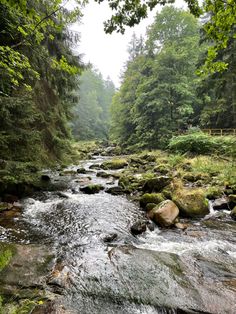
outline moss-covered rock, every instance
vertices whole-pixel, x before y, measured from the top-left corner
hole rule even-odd
[[[101,168],[104,169],[109,169],[113,170],[120,169],[124,168],[128,166],[128,163],[126,159],[115,159],[111,160],[105,161],[101,164]]]
[[[231,211],[230,215],[232,218],[232,219],[236,220],[236,205]]]
[[[148,203],[151,203],[158,204],[165,200],[165,199],[161,193],[145,193],[145,194],[141,196],[140,201],[140,206],[143,208],[145,208]]]
[[[158,204],[152,203],[147,203],[145,208],[147,212],[149,212]]]
[[[161,164],[157,165],[154,169],[154,173],[155,172],[159,173],[163,175],[167,175],[171,170],[170,166],[169,166],[165,164]]]
[[[229,197],[229,202],[234,203],[232,204],[236,204],[236,195],[234,194],[230,194]]]
[[[212,187],[207,188],[206,193],[206,197],[211,200],[213,200],[221,197],[223,193],[223,189],[220,187],[214,186],[210,186]]]
[[[183,189],[177,189],[174,193],[172,199],[180,209],[180,213],[181,215],[194,218],[195,217],[204,217],[205,215],[209,213],[208,202],[208,201],[205,196],[205,191],[202,189],[192,188],[194,189],[181,188]]]
[[[99,177],[106,178],[112,177],[110,176],[112,175],[104,171],[99,171],[99,173],[98,171],[96,175]]]
[[[179,214],[179,210],[175,203],[173,201],[169,200],[166,200],[157,205],[149,212],[148,216],[156,223],[163,227],[168,227],[172,225],[174,225],[175,221]]]
[[[98,193],[105,188],[102,185],[98,184],[91,184],[80,188],[80,190],[86,194],[93,194]]]
[[[171,178],[168,176],[160,176],[158,177],[152,178],[147,180],[144,185],[142,190],[145,192],[151,193],[152,192],[158,192],[160,191],[171,182]]]

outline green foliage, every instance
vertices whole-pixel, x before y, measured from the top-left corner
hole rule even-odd
[[[195,17],[199,17],[201,15],[206,15],[207,20],[204,24],[204,28],[208,38],[213,43],[209,47],[207,56],[204,64],[199,71],[200,74],[205,75],[210,73],[221,72],[225,70],[228,64],[223,60],[216,60],[219,51],[226,49],[230,40],[236,37],[235,31],[236,17],[236,11],[235,0],[228,0],[224,1],[220,0],[208,0],[204,1],[196,0],[185,0],[188,6],[189,10]],[[173,0],[153,0],[143,1],[139,0],[135,1],[124,0],[113,0],[108,2],[113,14],[110,19],[104,23],[104,28],[107,33],[111,33],[114,31],[124,33],[126,26],[132,27],[148,16],[148,12],[158,5],[165,5],[176,2]],[[100,3],[106,0],[95,0],[96,2]]]
[[[11,246],[3,243],[1,244],[0,245],[0,271],[2,271],[9,263],[13,255],[13,253],[11,249]]]
[[[197,154],[206,154],[219,153],[227,155],[234,156],[235,152],[231,149],[236,146],[236,139],[233,137],[214,137],[206,134],[202,132],[198,131],[199,132],[195,132],[183,135],[173,137],[170,141],[169,146],[170,150],[180,153],[185,153],[189,152]]]
[[[48,1],[38,0],[31,1],[1,0],[0,3],[1,36],[0,43],[0,79],[1,81],[0,92],[5,95],[9,95],[13,90],[19,87],[25,87],[29,90],[34,85],[34,81],[42,76],[34,57],[32,59],[32,52],[37,53],[39,57],[43,57],[47,62],[47,68],[51,70],[56,68],[61,71],[70,74],[75,74],[79,72],[79,67],[75,65],[73,60],[66,54],[52,54],[51,47],[57,40],[58,34],[65,33],[66,28],[69,23],[75,21],[80,14],[79,7],[75,6],[74,10],[69,11],[64,8],[64,4],[62,0],[52,0]]]
[[[71,11],[67,11],[62,0],[8,1],[0,0],[0,26],[1,30],[0,47],[0,118],[1,122],[0,129],[0,158],[8,161],[13,160],[20,163],[24,162],[27,169],[27,162],[34,162],[44,167],[56,161],[62,160],[71,150],[70,143],[71,135],[68,123],[71,113],[71,108],[75,99],[72,91],[77,85],[75,78],[82,68],[79,57],[73,55],[70,48],[71,43],[78,41],[68,30],[69,24],[77,19],[80,14],[78,7]],[[3,177],[7,181],[12,182],[17,179],[18,174],[0,177],[2,183]]]
[[[174,131],[182,128],[186,128],[191,121],[200,100],[197,96],[196,89],[199,80],[194,73],[196,69],[196,65],[200,51],[198,44],[199,38],[199,26],[197,20],[187,12],[171,7],[165,7],[162,12],[157,14],[154,22],[149,29],[147,40],[143,48],[142,39],[138,41],[134,36],[130,45],[134,49],[130,51],[132,58],[129,59],[120,90],[113,99],[111,110],[112,114],[111,133],[111,138],[120,144],[133,147],[137,145],[142,148],[150,148],[165,147]]]
[[[104,80],[101,75],[101,74],[92,69],[89,69],[83,72],[79,80],[79,92],[78,90],[79,98],[78,103],[74,107],[73,112],[74,112],[72,124],[73,133],[76,139],[81,140],[102,139],[106,139],[108,135],[108,127],[110,118],[109,115],[109,109],[115,89],[114,85],[110,79]]]

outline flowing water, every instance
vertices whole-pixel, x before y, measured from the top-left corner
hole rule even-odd
[[[62,177],[57,173],[51,174],[54,181],[67,180],[68,187],[64,194],[53,192],[37,193],[34,198],[28,198],[24,200],[24,211],[22,217],[15,221],[15,227],[8,228],[3,226],[0,232],[0,240],[27,243],[42,243],[53,246],[57,259],[63,266],[63,271],[66,276],[63,292],[67,306],[71,309],[71,313],[86,314],[120,314],[189,313],[236,313],[236,230],[235,223],[229,217],[227,211],[224,218],[219,218],[214,211],[204,219],[192,222],[191,226],[184,231],[175,229],[160,229],[156,226],[154,231],[147,231],[142,235],[135,237],[130,233],[130,226],[139,219],[143,217],[143,213],[137,205],[124,196],[114,196],[102,191],[98,194],[88,195],[80,192],[79,188],[83,182],[101,183],[105,187],[116,186],[117,180],[98,178],[94,169],[88,174]],[[82,166],[88,170],[92,164],[101,163],[103,159],[98,157],[93,160],[85,161]],[[104,241],[105,237],[114,234],[118,235],[110,242]]]

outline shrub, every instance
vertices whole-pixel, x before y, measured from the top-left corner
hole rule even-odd
[[[198,154],[206,154],[219,153],[227,155],[234,157],[236,156],[236,138],[231,136],[223,137],[210,136],[200,131],[189,133],[184,135],[176,136],[171,139],[168,146],[170,150],[179,153],[186,153],[188,152]]]

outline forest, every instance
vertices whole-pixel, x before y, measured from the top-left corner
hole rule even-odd
[[[236,193],[236,0],[184,0],[187,9],[179,8],[176,0],[95,0],[100,8],[105,2],[110,9],[110,17],[104,21],[104,33],[110,36],[116,32],[122,34],[129,28],[139,24],[154,8],[158,8],[152,23],[147,27],[145,37],[134,32],[127,47],[128,57],[121,70],[120,85],[116,86],[110,77],[104,77],[101,70],[90,62],[84,62],[80,50],[80,34],[71,28],[76,22],[79,28],[83,20],[83,10],[89,1],[72,0],[0,0],[0,314],[76,314],[193,313],[236,314],[235,299],[236,247],[235,243]]]

